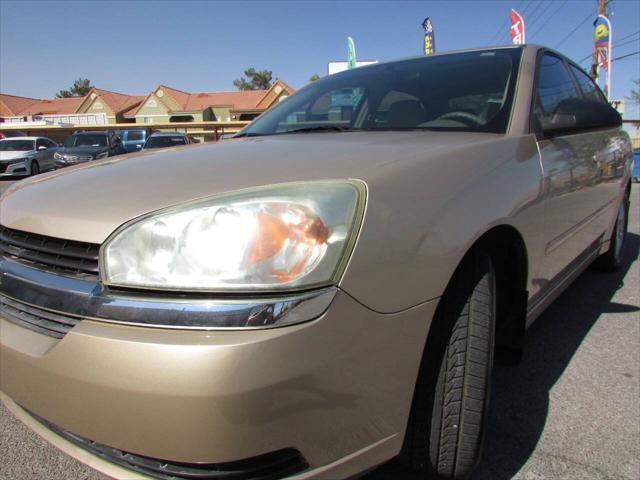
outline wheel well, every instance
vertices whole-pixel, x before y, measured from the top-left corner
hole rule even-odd
[[[526,247],[523,239],[519,232],[513,227],[508,225],[502,225],[493,228],[487,232],[476,242],[472,248],[479,248],[490,255],[495,269],[496,277],[496,323],[495,362],[499,364],[517,364],[521,357],[524,345],[524,336],[526,325],[526,318],[528,295],[527,289],[528,263]]]

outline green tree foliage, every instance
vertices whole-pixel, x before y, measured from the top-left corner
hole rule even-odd
[[[270,88],[272,84],[272,71],[265,70],[259,71],[253,68],[250,68],[244,71],[244,77],[233,81],[234,86],[240,90],[262,90]]]
[[[309,82],[314,82],[320,79],[321,78],[317,73],[315,74],[314,74],[310,77]]]
[[[82,97],[86,95],[93,87],[89,79],[83,78],[78,78],[70,89],[66,90],[60,90],[56,95],[57,98]]]

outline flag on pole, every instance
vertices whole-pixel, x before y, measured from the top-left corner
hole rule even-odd
[[[422,24],[424,31],[424,54],[429,55],[435,53],[435,40],[433,26],[432,22],[429,17],[426,17]]]
[[[595,27],[594,38],[595,49],[597,54],[597,64],[606,71],[607,75],[604,90],[608,98],[609,97],[611,67],[610,63],[611,55],[611,37],[612,35],[610,22],[607,16],[603,15],[599,15],[594,24]]]
[[[355,45],[353,39],[350,37],[348,37],[348,69],[351,69],[356,68],[357,64],[356,57]]]
[[[519,45],[525,43],[525,25],[524,20],[520,14],[515,10],[511,8],[510,17],[511,23],[510,30],[510,34],[513,44]]]

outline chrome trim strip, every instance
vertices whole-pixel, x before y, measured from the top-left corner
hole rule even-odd
[[[108,289],[98,282],[61,276],[35,269],[0,256],[0,293],[12,300],[59,315],[112,323],[167,328],[205,330],[232,329],[260,329],[277,327],[309,321],[317,318],[328,309],[337,291],[335,286],[309,292],[280,296],[276,298],[216,298],[197,296],[180,296],[174,293],[164,294],[121,292]]]

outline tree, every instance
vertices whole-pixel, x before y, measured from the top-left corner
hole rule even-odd
[[[321,78],[317,73],[315,74],[314,74],[310,77],[309,82],[314,82],[320,79]]]
[[[640,105],[640,89],[632,89],[631,92],[631,96],[627,97],[630,101],[639,105]],[[640,79],[636,80],[632,80],[638,87],[640,87]]]
[[[265,90],[271,87],[272,83],[272,71],[265,70],[261,71],[258,71],[253,68],[250,68],[244,71],[244,76],[248,78],[241,78],[233,81],[234,86],[241,90]]]
[[[630,96],[626,97],[628,100],[637,105],[640,106],[640,88],[636,89],[632,89],[631,92]],[[640,132],[640,124],[634,123],[634,127],[636,130],[636,132]],[[636,86],[640,87],[640,79],[636,79],[638,80],[633,80]]]
[[[56,95],[57,98],[82,97],[86,95],[93,87],[89,79],[83,78],[78,78],[74,83],[72,87],[68,90],[60,90]]]

